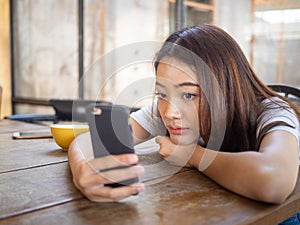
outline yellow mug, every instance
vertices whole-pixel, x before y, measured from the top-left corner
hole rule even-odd
[[[89,126],[84,124],[51,124],[50,126],[51,132],[55,141],[63,150],[67,151],[69,147],[69,146],[76,136],[78,136],[78,135],[89,131]]]

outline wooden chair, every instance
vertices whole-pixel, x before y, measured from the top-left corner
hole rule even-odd
[[[67,99],[50,99],[50,104],[53,108],[55,110],[55,114],[54,115],[50,114],[17,114],[5,117],[6,119],[23,121],[24,122],[35,123],[39,123],[43,121],[51,121],[54,123],[56,123],[60,121],[73,121],[84,122],[86,121],[85,114],[85,109],[88,104],[95,103],[95,101],[93,100],[68,99]],[[112,104],[111,102],[105,101],[96,101],[97,103],[108,104]]]
[[[273,90],[281,94],[287,98],[288,98],[292,101],[297,105],[300,107],[300,89],[297,88],[289,85],[279,84],[269,84],[268,87],[269,87]]]
[[[50,103],[54,109],[56,118],[59,121],[74,121],[85,122],[86,120],[85,112],[85,108],[90,104],[97,102],[98,103],[110,105],[113,103],[106,101],[102,100],[100,101],[90,100],[86,100],[76,99],[78,100],[72,99],[74,100],[66,99],[50,99]]]

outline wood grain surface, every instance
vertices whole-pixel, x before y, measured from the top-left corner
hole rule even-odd
[[[173,166],[164,161],[158,153],[152,153],[139,155],[141,165],[144,165],[146,173],[141,179],[146,184],[146,190],[138,195],[133,196],[116,203],[95,203],[88,200],[77,190],[72,181],[72,177],[67,160],[67,153],[58,148],[52,139],[22,140],[12,140],[11,131],[22,129],[43,129],[43,126],[16,122],[0,121],[1,128],[0,137],[0,182],[0,224],[70,224],[74,225],[87,224],[106,224],[127,225],[144,224],[148,225],[155,224],[173,225],[178,224],[237,225],[253,224],[257,225],[270,224],[277,224],[300,210],[300,185],[299,180],[293,193],[283,204],[277,205],[254,201],[235,194],[223,188],[199,172],[193,169]]]

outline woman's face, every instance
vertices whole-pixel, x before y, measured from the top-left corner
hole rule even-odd
[[[158,98],[158,110],[166,127],[169,132],[171,141],[176,144],[185,145],[197,142],[199,137],[199,103],[200,89],[195,75],[189,66],[177,60],[168,60],[168,63],[161,63],[158,65],[156,77],[156,94]]]

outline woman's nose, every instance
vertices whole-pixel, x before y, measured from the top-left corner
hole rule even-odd
[[[181,114],[179,108],[174,104],[170,102],[168,102],[167,105],[165,112],[165,117],[169,118],[170,119],[179,119],[181,118]]]

